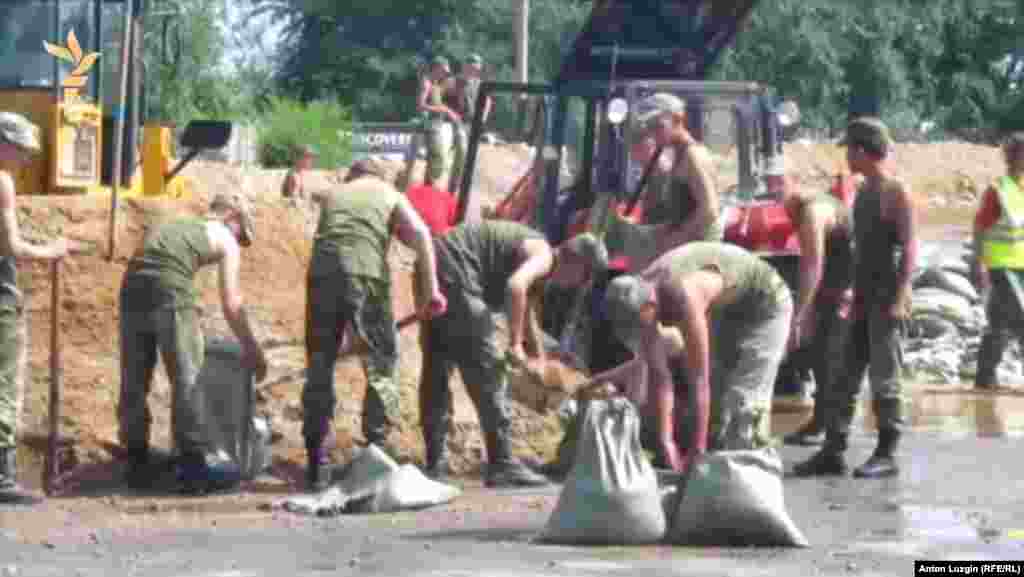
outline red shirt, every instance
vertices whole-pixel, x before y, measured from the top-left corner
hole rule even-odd
[[[406,195],[412,205],[430,229],[433,236],[441,236],[454,226],[457,214],[457,203],[454,197],[446,191],[441,190],[434,186],[426,184],[419,184],[408,188]]]

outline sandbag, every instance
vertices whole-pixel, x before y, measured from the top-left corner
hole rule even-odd
[[[241,346],[234,340],[219,338],[210,338],[205,341],[204,364],[197,378],[197,388],[200,392],[202,417],[213,456],[224,461],[234,461],[242,470],[243,478],[251,479],[266,470],[271,464],[271,453],[269,445],[271,434],[271,426],[268,416],[253,416],[253,380],[251,372],[243,367]]]
[[[808,541],[792,520],[785,508],[782,481],[782,462],[774,448],[745,451],[725,451],[705,454],[693,462],[681,485],[679,503],[667,532],[667,542],[678,545],[808,547]]]
[[[950,292],[935,288],[923,288],[913,291],[911,310],[912,316],[927,314],[936,315],[951,321],[960,326],[972,323],[973,315],[971,304],[965,297]]]
[[[980,298],[977,291],[972,284],[966,277],[951,270],[934,267],[928,267],[914,282],[914,288],[935,288],[964,297],[972,304],[979,302]]]
[[[543,542],[562,544],[621,545],[656,543],[664,537],[667,522],[656,475],[641,447],[639,415],[635,407],[625,398],[590,400],[584,415],[576,457],[557,504],[541,536]]]
[[[414,464],[399,465],[378,447],[371,444],[359,452],[347,467],[338,485],[340,490],[347,498],[345,513],[379,513],[421,509],[450,502],[461,494],[461,489],[428,479]]]

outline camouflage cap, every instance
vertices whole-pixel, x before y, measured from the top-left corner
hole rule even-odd
[[[389,171],[382,160],[375,156],[369,156],[355,161],[350,167],[345,180],[349,181],[364,175],[371,175],[376,176],[385,180],[390,180],[390,175]]]
[[[433,66],[441,66],[447,69],[450,68],[450,62],[445,56],[441,55],[435,55],[432,59],[430,64]]]
[[[591,233],[583,233],[574,237],[566,242],[564,247],[568,252],[585,261],[590,267],[593,275],[602,274],[607,270],[609,258],[607,249],[603,242]]]
[[[859,117],[850,121],[845,134],[838,144],[842,146],[856,145],[863,148],[869,152],[883,155],[889,151],[893,144],[888,127],[878,117]]]
[[[477,53],[472,53],[466,58],[466,63],[471,65],[478,66],[483,66],[483,58]]]
[[[642,127],[646,127],[656,118],[662,114],[666,113],[681,114],[686,112],[686,102],[681,98],[668,92],[658,92],[639,101],[636,106],[636,120]]]
[[[211,202],[209,210],[213,211],[229,209],[238,211],[240,226],[239,244],[246,247],[251,246],[254,236],[254,224],[252,216],[252,209],[249,200],[241,192],[223,192],[216,195]]]
[[[41,149],[38,126],[20,114],[9,112],[0,112],[0,142],[6,143],[33,154],[38,153]]]
[[[640,319],[640,313],[643,306],[655,299],[654,289],[651,285],[642,281],[638,277],[631,275],[624,275],[616,278],[609,283],[605,296],[605,308],[609,319],[613,324],[617,336],[634,351],[639,345],[639,341],[642,330]]]

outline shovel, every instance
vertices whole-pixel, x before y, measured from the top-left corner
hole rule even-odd
[[[44,490],[47,496],[52,496],[57,487],[59,441],[63,371],[62,371],[59,317],[61,306],[61,297],[60,276],[61,260],[56,260],[51,263],[51,319],[49,415],[49,433],[47,449],[44,460],[43,481]]]

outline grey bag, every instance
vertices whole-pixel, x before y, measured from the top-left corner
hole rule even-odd
[[[252,479],[269,468],[271,453],[269,445],[271,431],[268,417],[253,417],[253,378],[251,372],[242,365],[242,353],[240,345],[236,341],[217,338],[206,339],[204,365],[197,379],[197,387],[201,399],[202,417],[211,451],[220,459],[233,461],[241,468],[243,478]]]
[[[641,447],[639,437],[640,423],[636,408],[625,398],[590,400],[584,414],[575,461],[541,539],[549,543],[609,545],[647,544],[659,542],[665,534],[666,518],[656,475]]]
[[[808,541],[791,519],[784,505],[782,478],[782,462],[774,448],[760,450],[715,452],[703,455],[692,464],[681,485],[680,500],[668,531],[667,542],[678,545],[730,546],[775,546],[808,547]]]

